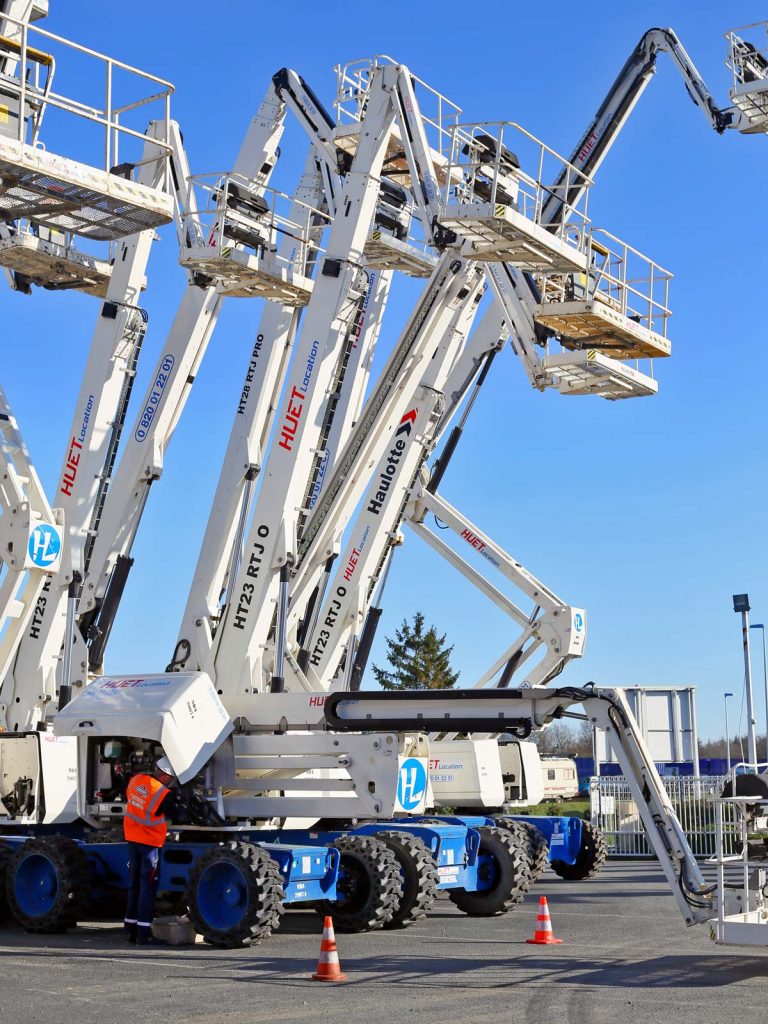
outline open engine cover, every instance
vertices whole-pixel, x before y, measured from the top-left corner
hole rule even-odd
[[[98,678],[56,715],[54,730],[58,736],[94,736],[138,738],[160,742],[180,782],[187,782],[196,775],[234,728],[209,678],[205,673],[189,672],[136,676],[106,676]]]

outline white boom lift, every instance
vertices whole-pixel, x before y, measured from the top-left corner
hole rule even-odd
[[[113,259],[67,443],[55,501],[66,517],[58,574],[47,581],[37,599],[25,634],[18,641],[13,663],[0,680],[0,725],[13,731],[33,728],[48,716],[59,690],[55,678],[69,614],[68,604],[74,601],[109,483],[147,319],[138,302],[155,228],[173,219],[173,200],[168,190],[169,116],[171,84],[14,18],[4,11],[5,30],[12,29],[12,38],[0,40],[0,54],[3,58],[3,92],[16,115],[7,122],[11,130],[0,134],[0,206],[4,220],[3,265],[10,269],[18,286],[19,276],[44,283],[46,268],[57,274],[63,254],[48,243],[71,251],[75,236],[112,245]],[[110,84],[116,70],[125,74],[137,96],[128,106],[116,107],[109,87],[104,108],[86,107],[40,78],[40,67],[52,74],[57,61],[71,58],[72,51],[94,64],[93,75],[102,74]],[[96,125],[101,138],[103,167],[62,157],[38,146],[43,116],[65,120],[74,117]],[[140,115],[158,104],[163,118],[152,123],[147,133],[131,127],[131,117]],[[30,276],[28,258],[34,248],[37,270]],[[89,277],[69,283],[88,290]]]
[[[572,316],[569,321],[569,309],[563,310],[562,304],[557,308],[557,303],[550,302],[540,309],[538,318],[541,323],[547,322],[556,328],[570,325],[571,332],[576,339],[587,337],[595,344],[595,319],[605,334],[605,319],[609,320],[610,329],[617,335],[622,330],[630,335],[630,340],[625,339],[623,348],[617,344],[615,336],[611,346],[615,351],[618,347],[618,354],[627,357],[640,354],[668,354],[669,348],[665,338],[661,339],[661,349],[652,345],[645,348],[637,342],[637,335],[644,332],[643,326],[635,326],[635,321],[642,319],[627,309],[627,288],[626,284],[629,247],[624,247],[623,255],[618,258],[618,265],[623,268],[621,280],[611,273],[610,267],[601,271],[597,292],[600,302],[593,299],[590,311],[578,310],[579,317]],[[316,147],[321,152],[325,146],[327,156],[333,149],[330,141],[332,125],[314,96],[303,81],[293,73],[285,71],[275,76],[275,82],[282,99],[295,109],[303,123],[310,128]],[[628,89],[636,91],[637,80],[647,81],[649,61],[659,49],[659,39],[675,54],[679,64],[687,68],[687,74],[691,81],[698,82],[698,76],[679,44],[675,46],[673,33],[659,33],[654,29],[654,33],[648,34],[638,48],[637,53],[645,53],[647,59],[640,61],[636,58],[628,63],[628,68],[632,68],[632,75],[625,70],[614,88],[611,101],[616,109],[621,108],[626,112],[627,106],[625,93]],[[340,437],[329,436],[327,443],[320,443],[319,448],[323,454],[316,461],[315,479],[310,482],[310,498],[302,506],[311,508],[316,498],[318,489],[317,474],[325,474],[330,452],[340,448],[340,439],[344,432],[344,416],[336,416],[330,431],[336,431]],[[86,604],[85,610],[86,615],[92,615],[95,605],[103,603],[104,579],[116,581],[123,579],[122,574],[113,572],[113,566],[124,567],[128,561],[125,554],[120,554],[113,550],[110,558],[101,561],[106,567],[99,589],[100,596],[93,597],[94,585],[90,580],[87,585]],[[605,132],[607,101],[600,110],[599,119],[603,133],[601,146],[598,154],[595,146],[587,147],[588,153],[583,152],[584,146],[580,143],[574,159],[578,158],[580,164],[586,164],[587,155],[594,166],[597,155],[604,156],[607,140],[612,132]],[[206,621],[211,612],[210,592],[218,593],[222,589],[215,586],[209,587],[209,595],[206,605],[206,614],[201,616],[200,611],[195,612],[195,604],[199,610],[200,602],[191,602],[182,632],[186,636],[195,636],[196,630],[188,628],[190,618],[195,622]],[[230,259],[241,254],[238,247],[232,245],[232,239],[221,238],[217,239],[218,245],[209,246],[208,251],[213,254],[208,260],[217,266],[220,274],[223,261],[221,254],[224,241],[231,247],[225,251]],[[579,191],[574,183],[579,179],[575,162],[565,169],[566,200],[571,202]],[[416,175],[411,175],[411,181],[416,180],[419,168],[427,167],[428,159],[424,145],[419,148],[417,135],[416,153],[411,145],[411,159],[417,163]],[[186,250],[183,260],[190,266],[199,267],[205,264],[206,258],[198,246]],[[586,360],[592,370],[598,368],[603,372],[606,368],[600,356],[593,346],[586,354]],[[554,295],[559,298],[563,298],[564,284],[562,280],[551,281],[546,282],[550,300]],[[423,201],[424,213],[436,223],[436,214],[434,210],[434,190],[430,192],[431,198]],[[650,322],[654,319],[655,312],[664,323],[667,310],[665,304],[656,308],[651,297],[651,311],[646,319]],[[594,248],[604,263],[609,262],[609,253],[605,247],[595,241]],[[339,135],[341,141],[346,143],[348,152],[354,133],[347,130]],[[108,633],[108,626],[106,630],[100,630],[101,637],[95,646],[96,651],[103,653],[103,639]],[[481,150],[487,163],[489,137],[484,134]],[[379,237],[378,245],[382,246],[381,237],[391,240],[399,241],[398,237],[385,235],[380,230],[375,232]],[[569,392],[577,390],[582,377],[570,381],[568,388]],[[201,238],[200,224],[195,224],[196,230],[187,232],[190,236]],[[559,358],[558,366],[560,371],[559,380],[564,380],[563,358]],[[326,162],[324,178],[326,182],[333,181]],[[220,235],[223,230],[225,218],[219,217],[217,223]],[[340,75],[342,82],[350,79],[346,68]],[[665,275],[659,275],[657,267],[656,283],[665,282]],[[534,370],[532,379],[541,379],[541,370]],[[704,106],[710,112],[716,108],[709,100]],[[242,253],[242,258],[253,261],[264,257],[252,257]],[[248,294],[258,294],[260,289],[249,287]],[[360,376],[350,373],[350,379],[356,382],[360,380]],[[615,117],[612,130],[616,130],[621,125]],[[586,386],[590,392],[594,392],[594,381]],[[370,255],[369,250],[372,243],[370,238],[367,244],[366,255]],[[563,202],[559,202],[557,213],[562,214]],[[247,502],[238,504],[243,512],[247,507]],[[362,102],[359,96],[354,101],[361,107]],[[421,189],[421,194],[425,197],[429,189]],[[115,501],[114,506],[116,510],[120,508],[121,503]],[[358,393],[362,394],[363,387],[358,383]],[[127,536],[131,536],[131,528],[124,531]],[[97,657],[92,664],[97,665],[101,659]],[[233,290],[233,286],[230,282],[230,293],[238,293]],[[409,97],[405,95],[405,105],[409,104]],[[650,275],[652,278],[654,267],[650,266]],[[623,386],[618,393],[627,393]],[[346,89],[347,98],[353,91]],[[554,194],[558,194],[559,185],[554,189]],[[651,331],[645,330],[646,335],[654,335]],[[252,469],[247,468],[245,473],[253,473]],[[651,340],[659,342],[658,335]],[[637,65],[642,68],[642,72],[636,70]],[[221,207],[220,196],[216,204]],[[499,145],[498,152],[503,152],[503,148]],[[114,608],[113,602],[109,602],[108,606]],[[357,346],[356,351],[362,351],[361,347]],[[607,380],[601,379],[604,386]],[[326,187],[330,192],[332,185]],[[407,157],[404,164],[407,169]],[[229,269],[234,265],[230,261]],[[268,290],[261,289],[267,295]],[[115,589],[119,594],[119,585]],[[193,213],[191,220],[197,216]],[[485,170],[486,176],[488,172],[487,166]],[[594,263],[594,253],[591,262]],[[504,287],[497,284],[497,288]],[[199,657],[192,660],[199,661]],[[403,266],[402,262],[396,265]],[[621,298],[617,297],[621,292]]]
[[[225,232],[241,233],[245,230],[237,208],[256,209],[261,216],[261,230],[269,234],[276,230],[263,197],[276,161],[276,154],[283,128],[283,106],[271,89],[252,121],[243,142],[232,175],[216,184],[223,195],[223,208],[228,213],[211,226],[209,238],[205,237],[196,191],[186,186],[191,177],[179,135],[174,152],[180,215],[178,227],[182,265],[186,267],[189,281],[108,494],[84,583],[80,610],[83,639],[92,642],[88,657],[81,647],[79,686],[87,681],[88,662],[99,669],[131,563],[130,552],[151,485],[162,475],[164,453],[177,424],[218,319],[223,295],[243,291],[245,280],[259,284],[269,277],[258,264],[247,277],[247,267],[220,279],[213,274],[216,258],[228,268],[239,266],[234,258],[245,252]],[[193,262],[190,254],[205,254]]]
[[[230,508],[230,530],[235,528],[235,513],[257,476],[292,348],[300,311],[310,300],[314,284],[311,275],[322,257],[322,235],[327,229],[336,190],[322,133],[313,128],[312,147],[299,187],[286,215],[275,211],[275,201],[289,198],[268,187],[287,108],[307,123],[307,105],[314,112],[314,101],[304,96],[300,78],[286,68],[277,74],[250,128],[234,170],[226,175],[190,175],[188,197],[183,207],[181,261],[192,277],[185,302],[194,307],[193,313],[182,306],[157,370],[156,382],[150,389],[136,430],[120,463],[103,519],[105,524],[95,545],[91,572],[85,577],[80,625],[91,637],[89,659],[91,670],[98,671],[131,561],[129,554],[151,483],[160,476],[164,451],[175,428],[217,318],[219,299],[231,295],[269,298],[250,358],[215,506]],[[359,406],[389,289],[390,274],[369,272],[357,300],[357,310],[346,327],[344,346],[337,362],[337,378],[348,374],[355,388],[333,395],[328,405],[335,415],[324,420],[324,438],[352,415]],[[220,563],[215,538],[206,537],[202,564]],[[206,587],[205,607],[215,614],[220,594],[215,585]],[[206,289],[215,307],[201,305],[200,288]],[[315,477],[320,479],[326,467],[316,459]]]

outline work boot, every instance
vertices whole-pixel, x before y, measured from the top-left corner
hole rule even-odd
[[[151,935],[145,936],[139,935],[135,943],[139,946],[165,946],[168,944],[163,940],[159,939]]]
[[[137,926],[134,924],[125,924],[124,928],[125,934],[125,942],[135,944],[137,941]]]

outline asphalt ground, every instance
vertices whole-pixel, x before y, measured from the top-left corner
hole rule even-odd
[[[254,948],[222,952],[205,946],[138,949],[125,945],[119,927],[104,924],[84,925],[64,936],[36,937],[10,927],[0,928],[0,1012],[8,1024],[115,1024],[181,1020],[202,1024],[258,1024],[290,1021],[335,1024],[399,1024],[416,1019],[443,1024],[487,1024],[494,1021],[557,1024],[731,1024],[767,1019],[768,951],[715,946],[705,926],[686,929],[657,865],[626,862],[610,863],[597,879],[569,884],[547,872],[515,912],[495,919],[466,918],[443,896],[428,919],[406,930],[337,936],[342,969],[350,976],[346,984],[326,985],[309,980],[317,962],[322,922],[314,913],[288,912],[278,933]],[[555,932],[564,944],[550,947],[527,945],[525,939],[533,934],[539,896],[547,895]]]

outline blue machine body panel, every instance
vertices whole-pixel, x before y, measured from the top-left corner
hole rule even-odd
[[[582,822],[580,818],[565,816],[528,816],[515,814],[500,816],[498,820],[490,817],[465,815],[441,817],[440,821],[461,823],[471,828],[477,829],[484,825],[498,825],[503,824],[504,819],[526,822],[532,824],[539,829],[547,840],[550,861],[561,861],[569,865],[574,864],[580,850],[582,839]]]
[[[311,842],[324,846],[345,835],[363,835],[376,836],[379,832],[397,831],[406,832],[421,839],[430,850],[436,861],[439,879],[438,889],[465,889],[469,891],[478,891],[489,884],[486,880],[488,873],[480,871],[482,864],[479,855],[480,835],[476,827],[468,826],[461,820],[429,819],[425,821],[409,818],[376,821],[354,826],[343,830],[280,830],[261,832],[261,837],[275,841],[292,843]],[[480,825],[487,824],[489,819],[478,819]]]
[[[335,900],[340,858],[338,851],[318,845],[302,844],[298,845],[265,843],[253,833],[234,832],[231,838],[259,845],[277,862],[283,882],[285,894],[284,903],[291,904],[326,899]],[[128,887],[128,847],[126,843],[87,843],[76,840],[93,866],[92,895],[98,897],[125,891]],[[158,892],[184,892],[192,869],[198,858],[211,849],[212,844],[203,842],[195,843],[170,841],[160,850]],[[31,836],[3,835],[0,840],[15,848],[24,844]],[[36,871],[45,871],[45,864],[37,864]],[[45,884],[45,879],[37,879],[37,884]],[[30,884],[36,883],[30,872]]]

